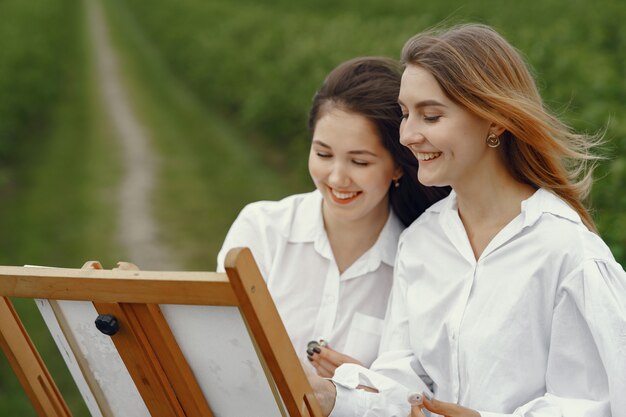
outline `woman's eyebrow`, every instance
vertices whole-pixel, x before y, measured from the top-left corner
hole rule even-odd
[[[379,155],[374,152],[365,149],[361,150],[357,149],[358,150],[352,150],[347,152],[348,154],[353,155],[372,155],[370,156],[378,157]],[[313,145],[314,144],[325,148],[332,149],[329,145],[318,139],[312,141]]]
[[[329,145],[321,141],[321,140],[316,139],[312,141],[312,144],[315,144],[323,147],[330,148],[332,148]]]
[[[438,101],[430,99],[431,100],[424,100],[419,102],[415,104],[415,108],[432,107],[430,106],[441,107],[447,107],[446,105]]]
[[[368,150],[352,150],[354,151],[349,151],[348,154],[355,155],[361,155],[365,154],[370,155],[376,157],[378,157],[379,156],[375,153]]]
[[[419,102],[414,105],[415,108],[420,108],[432,106],[439,107],[447,107],[446,105],[438,101],[430,99],[426,100],[424,100]],[[398,99],[398,104],[402,107],[407,107],[402,101],[401,99]]]

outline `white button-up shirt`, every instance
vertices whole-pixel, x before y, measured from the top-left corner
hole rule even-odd
[[[249,247],[265,280],[298,356],[302,359],[306,359],[306,346],[309,341],[323,338],[336,350],[354,357],[368,367],[377,356],[386,308],[392,284],[393,266],[398,239],[403,229],[401,222],[391,213],[375,244],[346,270],[340,274],[325,231],[322,212],[322,195],[317,191],[306,194],[294,195],[277,202],[263,201],[250,204],[243,209],[229,231],[218,257],[218,271],[224,271],[223,262],[228,250],[234,247]]]
[[[586,229],[577,213],[558,197],[545,190],[539,190],[522,204],[522,212],[497,234],[476,261],[458,211],[455,193],[433,206],[406,230],[400,239],[393,293],[379,357],[368,371],[353,364],[339,367],[333,379],[338,386],[336,404],[331,416],[407,416],[410,411],[406,393],[430,388],[438,400],[459,404],[477,410],[484,416],[511,414],[518,416],[626,416],[626,274],[600,238]],[[374,394],[352,389],[360,384],[373,385],[382,393]]]

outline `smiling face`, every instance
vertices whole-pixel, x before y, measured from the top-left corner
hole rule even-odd
[[[490,122],[471,113],[447,97],[432,74],[421,67],[414,65],[408,65],[403,73],[399,97],[399,101],[403,114],[403,118],[400,129],[400,142],[411,150],[419,161],[418,179],[422,184],[430,186],[442,186],[449,185],[456,189],[478,184],[489,175],[493,175],[497,165],[502,163],[498,153],[486,145],[486,138],[490,132],[501,134]]]
[[[309,172],[316,186],[324,198],[323,208],[325,219],[345,221],[373,221],[379,224],[381,217],[386,220],[389,208],[388,193],[392,179],[401,177],[401,170],[396,167],[390,153],[383,145],[379,134],[373,123],[363,116],[342,110],[336,107],[330,107],[316,123],[309,156]]]

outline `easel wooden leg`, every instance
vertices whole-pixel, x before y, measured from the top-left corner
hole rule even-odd
[[[250,250],[246,248],[230,250],[225,262],[225,268],[238,300],[249,330],[262,354],[266,364],[275,382],[290,416],[319,417],[323,415],[318,402],[295,353],[275,305],[263,301],[271,298],[269,291],[263,283],[263,279]]]
[[[19,380],[39,416],[44,417],[71,417],[71,413],[46,367],[25,329],[9,298],[0,296],[0,345]]]
[[[169,326],[158,305],[152,304],[125,304],[133,309],[136,316],[140,321],[154,351],[172,386],[177,394],[178,399],[187,417],[214,417],[207,401],[196,380],[194,375],[181,350]]]
[[[147,407],[153,417],[214,417],[207,402],[169,327],[158,306],[150,304],[112,303],[93,303],[99,314],[114,315],[119,323],[119,331],[111,337],[135,384]]]

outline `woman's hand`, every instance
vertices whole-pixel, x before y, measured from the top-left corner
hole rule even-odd
[[[429,400],[426,396],[422,395],[422,400],[421,404],[416,404],[412,405],[410,415],[407,417],[426,417],[423,411],[423,407],[433,413],[448,417],[480,417],[480,413],[475,410],[464,407],[457,404],[444,402],[434,399]]]
[[[333,376],[336,368],[345,363],[352,363],[362,365],[359,361],[347,355],[338,352],[334,350],[327,345],[323,346],[319,346],[312,347],[307,350],[308,359],[312,365],[316,370],[318,375],[322,377],[329,378]]]
[[[307,372],[306,374],[310,384],[314,392],[322,411],[323,415],[327,417],[334,407],[336,395],[336,387],[331,381],[323,378],[311,372]]]

